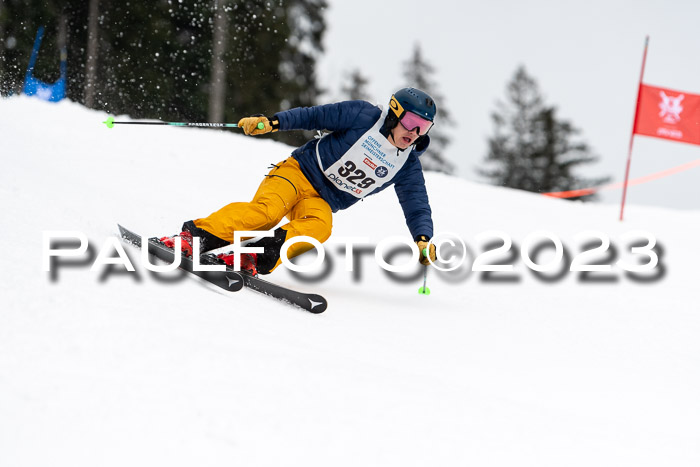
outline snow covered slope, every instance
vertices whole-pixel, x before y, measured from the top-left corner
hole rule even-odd
[[[117,221],[148,236],[178,232],[182,221],[207,215],[229,202],[249,199],[269,166],[289,156],[291,148],[267,140],[211,130],[140,126],[104,127],[105,115],[69,102],[50,104],[26,98],[0,99],[0,201],[2,208],[3,265],[0,277],[0,466],[123,466],[128,465],[209,466],[403,466],[448,465],[501,466],[696,466],[700,464],[700,315],[697,295],[700,213],[628,206],[625,223],[617,222],[617,207],[567,202],[433,174],[426,174],[437,233],[452,232],[468,244],[467,265],[451,275],[429,271],[430,297],[417,294],[423,276],[402,283],[387,276],[370,255],[362,255],[354,273],[347,272],[338,241],[343,237],[368,236],[370,247],[391,236],[408,234],[392,189],[335,216],[334,233],[326,250],[334,265],[324,280],[303,281],[281,269],[269,279],[326,296],[329,311],[314,316],[245,290],[231,295],[190,278],[164,280],[145,271],[137,251],[126,248],[138,272],[91,267],[93,256],[43,272],[42,238],[47,231],[83,231],[94,255],[117,235]],[[532,232],[546,231],[560,239],[570,258],[594,238],[591,229],[611,239],[611,249],[586,261],[613,265],[610,272],[584,277],[563,267],[539,279],[519,255]],[[627,275],[615,262],[648,263],[644,254],[632,255],[625,232],[648,232],[658,239],[659,265],[639,277]],[[470,270],[475,256],[500,235],[513,239],[511,253],[496,254],[495,263],[514,263],[514,271],[490,277]],[[543,265],[553,257],[553,249],[530,248],[531,256]]]

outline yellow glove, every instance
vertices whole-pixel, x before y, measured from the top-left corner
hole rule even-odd
[[[246,135],[259,135],[277,131],[280,123],[277,121],[272,122],[265,116],[260,115],[256,116],[246,117],[239,120],[238,127],[242,129]]]
[[[415,241],[418,247],[420,253],[419,260],[422,265],[428,266],[430,263],[428,257],[432,261],[435,262],[437,258],[436,255],[436,248],[434,244],[429,243],[429,239],[426,235],[421,235],[416,237]],[[428,253],[428,256],[424,254]],[[428,251],[425,250],[429,248]]]

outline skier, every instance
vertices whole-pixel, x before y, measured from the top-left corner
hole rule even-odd
[[[433,233],[432,216],[419,157],[429,146],[429,131],[433,125],[436,112],[435,102],[426,92],[413,88],[403,88],[392,95],[387,109],[359,100],[289,110],[276,113],[272,117],[256,116],[243,118],[237,123],[248,136],[288,130],[331,130],[327,135],[310,141],[293,151],[290,157],[276,165],[263,180],[251,202],[233,202],[206,217],[185,222],[180,233],[182,251],[189,256],[193,254],[193,236],[200,237],[201,253],[232,244],[234,231],[270,231],[285,217],[290,221],[274,230],[274,236],[260,239],[246,246],[264,248],[264,253],[241,254],[241,267],[254,275],[271,273],[281,262],[280,250],[286,240],[303,234],[323,242],[331,236],[332,213],[350,207],[364,197],[394,185],[409,230],[420,252],[425,250]],[[291,258],[314,248],[310,243],[296,242],[288,250],[287,256]],[[167,247],[174,248],[176,236],[160,238]],[[233,254],[219,255],[228,265],[233,265]],[[435,261],[435,246],[430,244],[429,257]],[[419,261],[428,266],[428,258],[421,253]]]

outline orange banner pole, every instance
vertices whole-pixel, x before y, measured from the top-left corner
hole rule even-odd
[[[641,70],[639,82],[637,99],[635,107],[635,112],[630,139],[629,147],[624,180],[621,207],[619,220],[622,221],[623,219],[629,176],[635,131],[642,89],[643,79],[647,54],[649,40],[649,36],[646,36]]]

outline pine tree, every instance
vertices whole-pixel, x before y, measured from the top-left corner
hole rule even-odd
[[[228,43],[227,39],[229,24],[227,0],[213,0],[214,19],[213,24],[213,39],[211,63],[211,75],[209,87],[208,122],[224,122],[226,86],[226,64],[223,59]]]
[[[26,71],[36,35],[39,26],[45,26],[45,31],[34,70],[34,74],[37,78],[49,83],[55,82],[60,76],[60,57],[59,44],[61,11],[64,2],[57,0],[3,0],[0,9],[0,69],[2,73],[0,80],[0,95],[18,94],[22,91]]]
[[[89,4],[87,52],[86,69],[86,78],[84,96],[84,104],[88,107],[94,107],[97,76],[97,61],[99,53],[99,30],[98,26],[99,10],[99,0],[90,0]]]
[[[575,176],[573,172],[577,166],[593,163],[598,160],[586,143],[573,138],[581,132],[570,123],[557,117],[555,107],[545,105],[537,83],[526,71],[524,67],[519,67],[507,87],[507,103],[497,102],[497,111],[491,115],[494,125],[494,134],[489,140],[489,150],[484,163],[495,168],[489,169],[480,169],[479,173],[490,180],[493,184],[540,193],[571,190],[595,186],[607,182],[609,178],[586,179]],[[582,199],[591,199],[590,195]]]
[[[4,61],[4,52],[6,39],[5,36],[5,22],[4,17],[5,15],[4,0],[0,0],[0,97],[3,93],[4,83],[5,82]]]
[[[420,45],[416,44],[411,58],[404,63],[404,76],[408,83],[407,86],[420,89],[432,96],[436,103],[437,113],[434,126],[430,131],[431,144],[427,152],[421,158],[421,163],[425,171],[436,171],[450,174],[454,173],[454,165],[445,159],[444,152],[451,140],[445,131],[445,127],[454,125],[451,115],[442,96],[438,91],[432,77],[435,72],[435,68],[424,59]]]
[[[247,115],[260,114],[271,115],[278,111],[295,107],[315,105],[318,97],[322,91],[317,84],[315,68],[318,52],[322,51],[322,40],[325,29],[323,14],[326,7],[326,0],[287,0],[283,2],[271,2],[267,0],[234,1],[230,13],[230,44],[226,55],[228,91],[226,98],[226,119],[233,120]],[[302,144],[314,135],[310,132],[277,132],[267,137],[295,145]]]
[[[366,90],[366,87],[369,81],[366,77],[362,75],[359,69],[355,69],[349,76],[349,82],[341,88],[343,95],[350,100],[362,100],[369,101],[371,100]]]
[[[58,78],[57,24],[61,15],[68,17],[68,69],[67,98],[84,104],[87,68],[92,68],[87,102],[93,107],[117,114],[127,114],[135,118],[154,118],[167,120],[206,121],[209,114],[212,82],[225,82],[225,89],[218,89],[223,111],[217,110],[217,118],[234,122],[244,116],[261,113],[267,115],[292,107],[314,105],[321,90],[316,81],[315,67],[325,29],[325,0],[290,0],[280,1],[258,0],[200,0],[113,2],[100,1],[92,28],[88,27],[91,5],[98,5],[98,0],[0,0],[0,42],[5,45],[0,51],[2,78],[0,94],[20,93],[35,34],[39,24],[47,27],[35,70],[40,79],[51,82]],[[304,142],[308,136],[297,132],[279,132],[269,137],[296,143]],[[215,32],[226,41],[221,50],[214,50]],[[215,55],[224,68],[213,73],[211,60]],[[92,57],[100,57],[97,61],[88,61],[88,48]],[[216,18],[222,9],[227,18]]]

